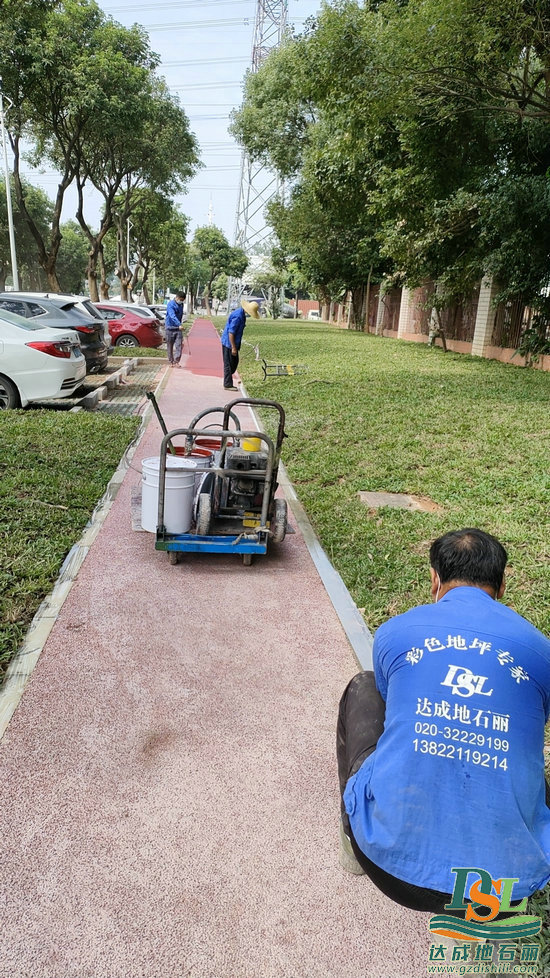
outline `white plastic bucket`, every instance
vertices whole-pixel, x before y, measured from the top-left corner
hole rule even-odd
[[[174,534],[188,533],[191,525],[196,468],[196,461],[171,455],[166,455],[166,471],[164,513],[164,522],[167,532]],[[153,457],[142,460],[142,509],[141,520],[142,528],[150,532],[157,532],[160,458]]]

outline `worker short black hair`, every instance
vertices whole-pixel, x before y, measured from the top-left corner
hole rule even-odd
[[[478,586],[488,586],[498,592],[503,580],[507,559],[507,552],[501,543],[493,536],[479,529],[473,528],[467,528],[447,533],[435,540],[430,547],[430,559],[431,565],[438,575],[442,584],[457,581]]]
[[[176,293],[176,298],[180,298],[185,299],[186,297],[186,292],[184,291],[178,290]]]

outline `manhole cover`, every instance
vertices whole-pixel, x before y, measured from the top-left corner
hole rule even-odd
[[[363,504],[371,508],[376,509],[383,507],[406,509],[411,511],[434,512],[439,512],[442,508],[437,504],[427,497],[416,496],[400,493],[363,491],[359,491],[358,495]]]

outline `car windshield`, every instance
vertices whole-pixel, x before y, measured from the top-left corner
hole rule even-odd
[[[47,329],[47,326],[43,323],[38,322],[36,319],[29,320],[16,314],[11,313],[4,309],[0,309],[0,321],[4,321],[27,331],[38,331]]]

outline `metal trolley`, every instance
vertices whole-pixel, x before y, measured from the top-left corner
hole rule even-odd
[[[182,428],[167,432],[161,443],[156,550],[167,550],[171,563],[177,563],[180,553],[197,552],[241,554],[245,565],[250,565],[255,554],[267,554],[269,542],[278,543],[284,539],[287,529],[287,505],[284,499],[275,497],[281,448],[285,433],[284,429],[285,413],[281,405],[276,402],[262,399],[238,398],[221,408],[209,408],[195,417],[188,428]],[[195,496],[191,532],[174,534],[167,532],[164,522],[166,467],[167,450],[173,438],[185,435],[185,451],[187,455],[207,439],[216,444],[213,467],[205,471]],[[238,404],[274,409],[278,414],[277,436],[275,442],[263,431],[241,429],[234,409]],[[198,428],[198,423],[210,414],[223,414],[221,430],[208,427]],[[230,429],[231,420],[236,427]]]

